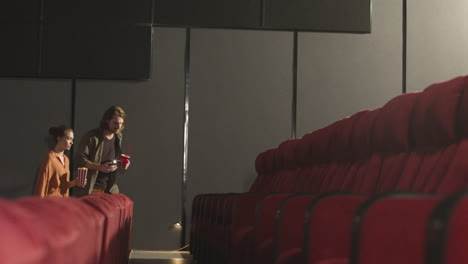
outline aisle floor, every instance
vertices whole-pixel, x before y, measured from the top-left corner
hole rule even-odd
[[[192,258],[188,251],[153,251],[135,250],[131,250],[129,264],[192,264]]]

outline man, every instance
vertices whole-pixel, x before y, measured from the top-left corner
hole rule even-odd
[[[74,191],[74,195],[79,197],[98,192],[113,193],[119,193],[118,187],[115,183],[118,166],[114,160],[118,160],[122,152],[121,148],[122,136],[121,132],[125,125],[126,114],[123,109],[118,106],[113,106],[106,110],[100,122],[100,127],[87,132],[82,138],[78,147],[78,152],[76,156],[76,166],[88,168],[87,183],[84,188],[76,187]],[[130,164],[129,162],[123,169],[127,169]]]

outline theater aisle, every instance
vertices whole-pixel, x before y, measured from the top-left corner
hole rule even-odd
[[[188,251],[153,251],[135,250],[131,250],[129,264],[192,264],[192,258]]]

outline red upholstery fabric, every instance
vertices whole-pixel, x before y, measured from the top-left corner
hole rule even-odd
[[[405,191],[429,193],[448,194],[468,187],[468,164],[465,159],[468,155],[468,104],[468,76],[463,76],[449,81],[435,84],[421,92],[399,95],[380,108],[362,111],[298,138],[284,141],[276,148],[270,149],[259,154],[255,164],[258,175],[250,189],[251,194],[244,194],[235,198],[236,204],[232,219],[218,226],[200,216],[209,209],[210,203],[203,202],[196,206],[194,230],[193,248],[196,252],[203,241],[211,241],[205,249],[214,252],[222,252],[231,263],[247,263],[251,254],[253,234],[257,231],[261,233],[253,253],[259,256],[256,263],[269,262],[261,257],[268,256],[275,242],[272,238],[271,223],[266,224],[264,231],[255,230],[254,204],[260,195],[252,192],[264,194],[275,192],[309,192],[314,195],[328,193],[332,191],[349,191],[360,194],[371,195],[389,191]],[[311,226],[311,232],[318,232],[310,236],[314,259],[312,263],[346,261],[347,255],[346,249],[349,245],[340,241],[347,241],[353,211],[358,204],[352,197],[341,197],[340,203],[322,204],[313,211],[318,223]],[[298,245],[286,249],[279,255],[277,261],[284,264],[295,259],[302,250]],[[223,231],[228,233],[230,246],[225,250],[214,242]],[[219,207],[206,217],[219,218]],[[202,222],[213,228],[199,232]],[[292,245],[301,239],[296,238],[286,244]],[[200,234],[216,230],[213,236]],[[259,227],[268,220],[260,219]],[[197,198],[196,203],[206,200]],[[341,226],[334,230],[333,225]]]
[[[347,161],[352,160],[355,158],[352,151],[350,151],[351,139],[350,135],[351,135],[354,129],[358,129],[354,126],[360,118],[368,114],[369,110],[365,110],[357,113],[346,118],[340,120],[332,124],[333,129],[330,133],[330,139],[328,149],[332,156],[331,160],[336,161]]]
[[[212,213],[207,220],[208,225],[205,231],[204,237],[205,243],[202,252],[197,260],[203,263],[215,263],[216,259],[218,259],[225,249],[225,243],[226,235],[224,231],[225,226],[224,217],[225,213],[224,209],[227,201],[232,195],[214,195],[215,199],[213,199]]]
[[[212,243],[213,238],[214,234],[212,228],[214,226],[218,212],[218,203],[222,198],[217,194],[213,194],[206,197],[204,204],[204,209],[201,215],[199,223],[198,232],[198,243],[196,251],[198,258],[202,262],[206,260],[210,250],[210,243]]]
[[[298,248],[294,248],[284,252],[280,255],[278,257],[275,261],[274,263],[277,264],[283,264],[302,263],[304,262],[302,253],[300,249]]]
[[[462,94],[460,100],[457,116],[457,127],[458,136],[464,138],[468,138],[468,123],[465,121],[468,120],[468,75],[464,75],[454,79],[453,82],[460,82],[456,84],[453,85],[457,85],[462,86]]]
[[[197,245],[196,241],[199,230],[198,229],[198,224],[200,220],[200,215],[201,211],[203,208],[201,204],[201,201],[207,196],[203,195],[198,195],[193,198],[192,203],[191,225],[190,234],[190,253],[194,255],[194,249]]]
[[[406,166],[410,154],[403,151],[402,153],[390,155],[384,155],[382,160],[379,179],[377,183],[376,189],[376,193],[388,192],[393,190],[397,190],[397,184],[403,171]]]
[[[302,194],[290,198],[284,201],[276,221],[277,229],[275,230],[276,236],[271,247],[268,251],[260,252],[260,258],[265,261],[260,263],[273,263],[274,259],[280,259],[284,262],[288,259],[295,258],[294,253],[301,254],[303,253],[302,248],[304,240],[304,232],[305,234],[304,225],[305,213],[308,205],[317,197],[311,194]],[[273,252],[273,254],[268,255],[269,252]]]
[[[329,146],[330,141],[331,137],[331,133],[338,124],[335,123],[328,126],[310,133],[304,135],[298,144],[296,148],[297,152],[298,163],[304,166],[309,165],[313,165],[317,163],[330,161],[332,157],[332,153],[330,153]]]
[[[448,194],[457,191],[465,189],[468,187],[468,163],[466,162],[466,158],[468,154],[468,139],[463,139],[457,146],[453,147],[456,148],[455,152],[451,158],[451,162],[448,168],[446,173],[440,180],[438,186],[436,186],[436,192],[440,194]]]
[[[268,150],[262,152],[258,155],[257,156],[255,162],[255,168],[258,175],[262,175],[266,172],[265,169],[265,161],[267,153]]]
[[[351,143],[350,147],[350,151],[353,155],[354,160],[358,160],[368,158],[372,152],[372,130],[375,121],[381,109],[379,108],[369,111],[368,111],[355,121],[352,134],[350,136]]]
[[[121,248],[119,241],[120,216],[120,212],[116,210],[116,206],[100,198],[99,195],[95,194],[81,198],[83,202],[88,204],[94,208],[99,212],[105,217],[104,231],[102,237],[102,242],[101,259],[99,263],[105,264],[118,263],[122,263],[121,254],[120,250],[126,251],[126,249]]]
[[[467,197],[458,203],[452,214],[450,218],[451,219],[446,239],[445,249],[443,249],[445,258],[444,261],[445,264],[449,264],[468,263],[468,207],[468,197]]]
[[[299,182],[296,183],[295,188],[296,192],[310,192],[315,193],[319,192],[321,182],[323,178],[324,173],[323,172],[325,165],[322,164],[311,167],[297,169],[297,173]]]
[[[14,202],[4,200],[0,200],[0,251],[1,261],[4,263],[22,263],[26,264],[33,263],[44,263],[48,254],[48,246],[43,241],[43,237],[39,235],[40,231],[36,229],[36,226],[30,220],[32,217],[33,212],[17,206]]]
[[[323,193],[329,191],[329,186],[331,186],[340,167],[341,162],[329,162],[331,163],[327,163],[325,168],[322,172],[322,176],[321,174],[322,179],[320,183],[320,188],[318,192],[319,193]]]
[[[98,262],[101,256],[102,239],[98,234],[102,234],[103,226],[103,220],[96,211],[76,199],[48,198],[41,201],[36,198],[31,197],[15,201],[16,205],[26,210],[30,211],[29,215],[31,218],[29,219],[37,230],[47,248],[47,252],[46,263],[65,263],[71,259],[79,263],[93,263]],[[79,249],[76,245],[80,245]]]
[[[417,101],[414,108],[413,114],[411,131],[415,146],[418,148],[432,148],[447,145],[456,141],[458,138],[456,131],[456,124],[460,98],[464,87],[468,85],[468,78],[464,77],[459,77],[446,82],[437,83],[426,88]]]
[[[293,195],[290,193],[279,193],[277,194],[271,194],[264,197],[258,204],[256,216],[254,229],[253,248],[252,256],[246,264],[250,263],[257,264],[261,262],[262,258],[257,257],[261,251],[270,251],[271,254],[272,248],[268,248],[268,243],[273,241],[273,239],[275,228],[275,220],[280,204],[287,198]]]
[[[348,176],[352,173],[351,168],[352,163],[350,162],[339,162],[336,169],[333,174],[329,176],[327,180],[323,182],[322,191],[322,192],[326,192],[343,190],[343,187]]]
[[[129,198],[122,194],[108,195],[100,192],[97,196],[106,201],[112,204],[119,209],[120,213],[119,222],[119,226],[117,236],[113,239],[117,239],[117,245],[115,252],[115,254],[119,260],[119,262],[125,263],[128,259],[131,248],[130,247],[130,236],[132,219],[131,215],[133,211],[133,202]]]
[[[333,258],[335,259],[331,259],[323,260],[317,263],[318,264],[348,264],[349,262],[349,260],[345,258]]]
[[[235,264],[236,263],[245,263],[250,259],[252,252],[253,229],[255,222],[255,214],[257,203],[264,196],[259,194],[250,193],[246,194],[240,195],[235,198],[232,219],[230,239],[230,248],[229,263]]]
[[[57,264],[74,262],[78,264],[103,263],[123,264],[128,262],[129,244],[129,236],[131,229],[131,222],[133,206],[133,202],[123,195],[118,195],[106,195],[102,197],[98,195],[91,195],[81,199],[71,198],[59,198],[51,197],[43,199],[35,197],[30,197],[8,202],[0,201],[0,230],[2,234],[0,238],[1,263],[40,263]]]
[[[380,179],[380,174],[383,160],[381,155],[377,154],[372,154],[360,168],[357,172],[353,184],[352,191],[356,193],[365,194],[371,194],[376,193],[376,187]]]
[[[232,219],[233,207],[235,202],[236,194],[230,194],[226,200],[223,212],[222,230],[223,234],[219,244],[219,257],[217,261],[221,259],[223,260],[227,258],[228,255],[229,257],[230,251],[230,246],[231,236],[230,238],[231,232]]]
[[[416,100],[420,97],[422,93],[419,92],[415,93],[411,93],[398,96],[392,99],[381,108],[376,117],[372,130],[372,144],[374,152],[395,153],[399,153],[409,151],[410,143],[409,136],[410,126],[412,119],[412,113]]]
[[[294,191],[295,183],[296,185],[298,175],[296,170],[283,170],[278,172],[277,171],[276,177],[278,177],[279,178],[278,185],[270,191],[275,192],[290,192]]]
[[[450,163],[455,149],[453,148],[445,148],[441,150],[436,152],[429,152],[425,154],[419,168],[417,174],[412,175],[413,181],[411,187],[411,191],[423,193],[424,192],[429,193],[433,193],[437,190],[435,189],[442,179],[446,173]]]
[[[424,251],[426,238],[425,233],[427,229],[426,225],[433,209],[441,200],[435,197],[411,198],[400,198],[396,197],[382,200],[375,203],[367,209],[362,219],[359,237],[358,252],[358,263],[363,264],[392,264],[396,263],[405,264],[426,264]]]
[[[278,153],[277,155],[278,149],[279,148],[274,148],[266,151],[265,156],[264,162],[264,166],[263,170],[267,173],[272,172],[277,170],[280,166],[278,159]]]
[[[266,174],[267,174],[265,166],[265,160],[267,157],[267,151],[264,151],[258,155],[255,161],[255,167],[258,175],[256,178],[249,191],[252,192],[260,191],[261,188],[268,183],[268,178]]]
[[[300,138],[296,138],[294,139],[289,139],[283,142],[278,146],[277,152],[278,158],[278,162],[281,164],[276,164],[282,169],[294,169],[298,166],[297,162],[296,153],[296,148],[300,142]]]
[[[309,220],[306,223],[309,229],[307,245],[305,252],[307,264],[315,264],[328,259],[343,258],[347,259],[350,251],[350,237],[352,224],[355,211],[367,198],[366,196],[348,195],[338,195],[321,199],[312,209]]]

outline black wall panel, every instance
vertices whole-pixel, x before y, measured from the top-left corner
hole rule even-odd
[[[371,26],[371,7],[370,0],[265,0],[264,27],[275,29],[291,29],[309,31],[355,32],[370,32]]]
[[[156,25],[175,25],[182,26],[186,25],[186,21],[185,17],[187,6],[186,5],[187,0],[154,0],[154,19],[153,23]]]
[[[261,0],[239,0],[235,1],[203,0],[198,1],[184,0],[155,0],[155,8],[154,12],[155,16],[154,23],[158,25],[180,25],[200,27],[231,28],[258,28],[260,24],[261,8]]]
[[[152,11],[152,0],[136,0],[132,1],[128,0],[84,0],[74,1],[52,0],[44,0],[44,17],[46,21],[73,21],[79,23],[97,22],[104,23],[122,23],[122,22],[131,24],[140,23],[151,23]]]
[[[19,1],[0,1],[0,19],[20,20],[22,21],[27,20],[31,20],[36,21],[39,17],[39,9],[41,4],[41,0],[23,0]]]
[[[24,0],[22,1],[0,1],[0,33],[1,37],[0,46],[0,76],[14,77],[15,76],[36,76],[39,57],[39,35],[40,25],[39,21],[40,7],[40,0]]]
[[[96,1],[84,0],[74,2],[54,0],[46,0],[44,6],[42,63],[40,75],[46,77],[58,77],[104,79],[148,79],[150,74],[152,29],[152,0],[127,1],[121,0],[117,1],[105,0]]]
[[[224,1],[216,0],[209,0],[193,1],[187,0],[187,10],[190,12],[187,12],[186,22],[190,25],[196,26],[211,27],[240,28],[256,28],[260,25],[261,4],[261,0],[238,0],[234,1],[222,0]]]
[[[147,27],[131,25],[114,27],[102,25],[96,26],[91,26],[87,24],[83,24],[76,27],[54,24],[55,25],[45,25],[43,41],[44,45],[43,52],[43,60],[41,76],[46,77],[62,77],[92,79],[148,79],[150,74],[151,44],[151,27]]]

